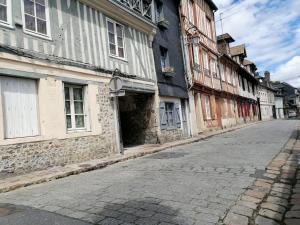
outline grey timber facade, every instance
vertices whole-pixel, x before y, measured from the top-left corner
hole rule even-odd
[[[6,0],[3,6],[6,11],[0,15],[0,85],[1,89],[0,154],[0,172],[23,172],[99,158],[118,153],[123,145],[127,146],[157,142],[158,119],[157,80],[155,71],[152,44],[156,27],[152,20],[153,6],[149,1],[140,1],[138,10],[121,1],[104,0],[99,1],[87,0]],[[124,97],[110,98],[109,83],[116,68],[123,83]]]

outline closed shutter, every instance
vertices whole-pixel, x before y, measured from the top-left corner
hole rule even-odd
[[[5,128],[5,138],[11,138],[31,136],[35,136],[39,134],[38,127],[37,100],[36,82],[35,80],[5,77],[1,79],[1,83],[3,103],[4,120]]]
[[[160,106],[159,110],[160,116],[160,125],[162,130],[168,129],[167,128],[167,119],[166,115],[165,102],[160,102]]]
[[[177,128],[181,128],[181,120],[180,111],[181,113],[180,109],[180,105],[181,104],[177,103],[175,105],[175,118],[176,126]]]

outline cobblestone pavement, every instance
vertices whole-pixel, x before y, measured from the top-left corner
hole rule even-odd
[[[287,141],[297,123],[296,121],[273,121],[258,124],[236,131],[216,136],[212,138],[192,144],[175,148],[145,157],[113,165],[106,168],[38,185],[32,186],[7,193],[0,194],[0,203],[7,203],[26,206],[78,219],[92,224],[111,225],[117,224],[160,225],[176,224],[183,225],[209,225],[216,224],[225,214],[230,207],[234,204],[238,197],[255,179],[256,174],[259,174],[280,150]],[[1,204],[0,207],[0,225],[14,224],[6,223],[1,216]],[[29,225],[41,225],[33,223]]]

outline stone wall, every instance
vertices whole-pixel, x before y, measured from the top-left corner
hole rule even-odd
[[[112,102],[108,96],[108,88],[107,85],[99,86],[97,100],[101,107],[98,113],[98,118],[102,128],[102,135],[94,135],[68,138],[64,139],[56,139],[8,145],[4,145],[0,146],[0,172],[8,172],[23,173],[36,170],[44,169],[48,167],[80,162],[104,157],[113,154],[116,150]]]
[[[175,141],[181,140],[185,138],[183,134],[183,130],[181,129],[174,129],[170,130],[161,130],[161,133],[158,138],[159,142],[159,143],[163,144],[164,143]]]

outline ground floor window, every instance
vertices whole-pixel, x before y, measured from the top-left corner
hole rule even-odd
[[[36,80],[8,77],[1,77],[0,80],[1,86],[2,102],[3,118],[5,133],[5,138],[16,138],[21,137],[36,136],[39,134],[38,115],[37,84]]]
[[[64,90],[65,98],[65,105],[66,125],[68,130],[76,130],[85,129],[86,127],[85,115],[84,98],[84,86],[65,84]]]
[[[164,129],[181,128],[181,120],[180,109],[180,105],[179,103],[169,102],[161,102],[160,105],[160,116],[161,128]]]

